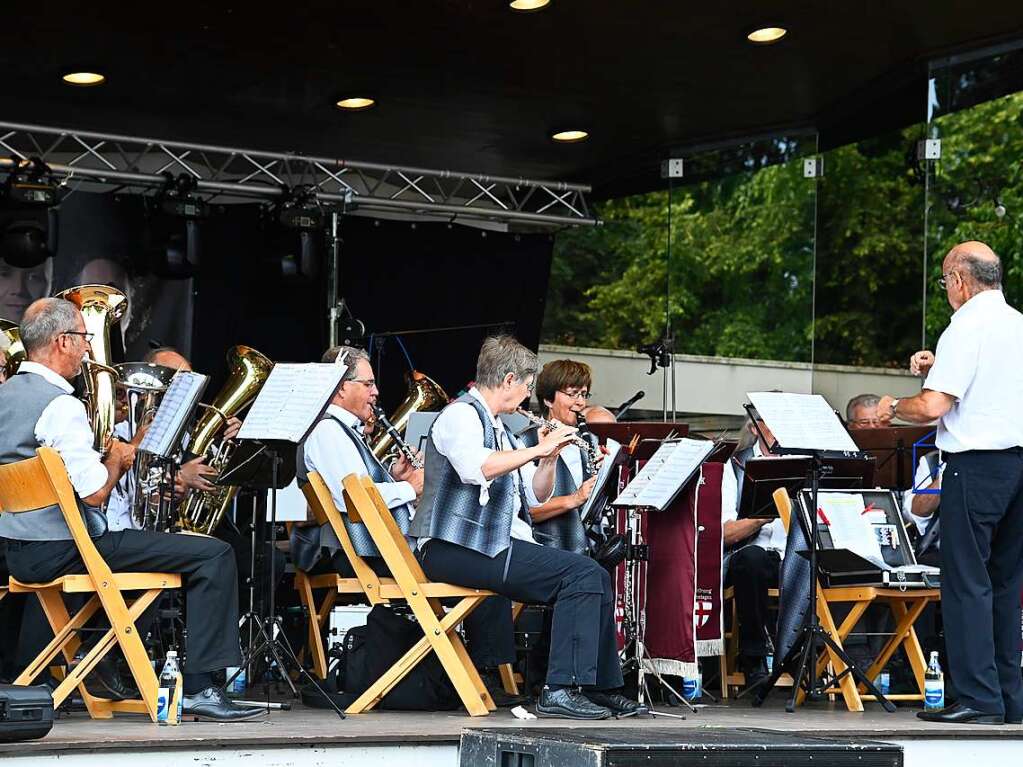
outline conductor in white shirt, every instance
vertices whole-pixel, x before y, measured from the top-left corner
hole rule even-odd
[[[1023,353],[1023,315],[1007,304],[1001,289],[1002,265],[996,254],[981,242],[965,242],[953,248],[943,260],[941,282],[954,313],[934,352],[920,351],[911,359],[912,372],[927,376],[921,393],[910,398],[883,397],[878,407],[881,418],[923,423],[939,419],[936,442],[946,461],[941,498],[942,609],[951,674],[960,696],[957,703],[938,712],[918,712],[920,718],[937,722],[998,724],[1023,722],[1023,680],[1020,667],[1020,594],[1023,587]]]

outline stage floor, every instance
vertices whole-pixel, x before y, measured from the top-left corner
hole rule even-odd
[[[63,753],[166,749],[371,745],[456,744],[465,728],[541,728],[566,726],[566,720],[553,719],[519,720],[503,709],[487,717],[473,718],[456,713],[374,712],[340,720],[331,712],[298,706],[290,711],[275,711],[262,721],[227,725],[186,721],[179,727],[160,727],[139,716],[121,715],[110,721],[93,721],[83,712],[59,719],[50,734],[40,741],[0,744],[0,757]],[[645,727],[691,731],[697,740],[701,728],[754,728],[804,734],[875,740],[1023,739],[1023,726],[946,726],[930,724],[915,718],[916,709],[906,708],[890,714],[871,704],[864,713],[851,713],[836,705],[818,704],[787,714],[781,696],[757,710],[744,701],[702,707],[684,720],[665,717],[570,723],[572,727],[587,728]]]

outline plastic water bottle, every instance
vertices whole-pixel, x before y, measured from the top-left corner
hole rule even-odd
[[[245,694],[247,685],[247,671],[246,667],[227,667],[226,674],[227,679],[233,679],[228,687],[227,692],[234,694]]]
[[[181,718],[181,676],[176,651],[168,651],[165,663],[161,672],[159,680],[157,711],[157,721],[159,725],[177,724]],[[176,721],[169,721],[169,713],[172,705],[177,707]]]
[[[765,662],[768,674],[772,674],[773,672],[774,657],[775,653],[775,648],[769,634],[767,637],[767,654],[765,660]]]
[[[928,711],[935,711],[944,708],[944,690],[943,673],[940,665],[937,651],[932,650],[925,676],[924,709]]]

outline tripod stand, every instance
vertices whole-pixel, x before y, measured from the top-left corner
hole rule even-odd
[[[869,690],[888,712],[895,712],[895,705],[889,701],[830,635],[821,626],[817,612],[818,586],[818,560],[819,528],[818,493],[823,467],[824,451],[799,451],[811,457],[811,498],[810,521],[808,534],[809,586],[808,607],[804,625],[798,637],[781,663],[775,663],[772,674],[760,684],[752,703],[755,708],[761,706],[785,669],[794,667],[792,694],[785,707],[788,713],[794,713],[799,691],[802,687],[810,698],[822,696],[827,688],[823,679],[817,679],[818,648],[828,647],[844,664],[846,668],[834,677],[833,684],[849,673]]]
[[[234,473],[250,472],[249,487],[258,487],[263,484],[257,478],[262,467],[255,462],[262,457],[270,461],[270,510],[269,533],[266,537],[267,557],[267,610],[265,616],[258,613],[253,599],[249,611],[240,620],[240,629],[248,628],[250,643],[239,668],[227,681],[227,687],[246,668],[253,666],[255,659],[262,655],[267,673],[275,665],[296,699],[300,695],[288,671],[289,667],[294,667],[302,678],[311,683],[330,704],[339,717],[345,719],[345,714],[299,661],[286,636],[282,617],[277,614],[275,600],[276,587],[274,546],[277,520],[277,493],[282,483],[280,469],[283,462],[277,447],[263,442],[252,454],[247,454],[240,448],[236,453],[237,463],[225,470],[222,483]],[[267,709],[271,708],[269,680],[264,685]],[[293,465],[289,476],[282,484],[287,484],[294,475]]]

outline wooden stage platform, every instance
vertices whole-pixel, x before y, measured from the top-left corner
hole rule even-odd
[[[988,765],[1001,764],[1007,756],[1017,763],[1023,756],[1023,726],[939,726],[917,720],[914,709],[906,708],[889,715],[873,704],[864,713],[850,713],[840,705],[816,704],[787,715],[778,696],[760,710],[743,701],[702,707],[684,720],[657,717],[588,723],[554,719],[518,720],[505,709],[485,718],[471,718],[457,713],[374,712],[341,720],[331,712],[297,707],[290,711],[274,711],[262,721],[229,725],[187,722],[178,727],[162,727],[136,716],[121,716],[111,721],[91,721],[83,712],[59,719],[50,734],[40,741],[0,744],[0,758],[5,766],[38,765],[59,756],[62,765],[112,765],[130,762],[135,767],[153,764],[227,765],[242,759],[255,763],[309,767],[345,762],[346,767],[374,764],[456,767],[460,734],[467,728],[592,728],[597,729],[636,728],[667,729],[698,742],[706,728],[757,729],[819,737],[824,736],[900,743],[906,748],[906,764],[937,767],[955,755],[956,763],[976,767],[980,758]]]

